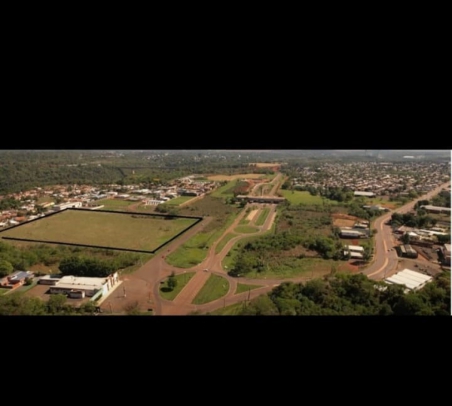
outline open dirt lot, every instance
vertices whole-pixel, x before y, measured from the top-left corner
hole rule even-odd
[[[248,214],[247,219],[249,221],[253,221],[253,220],[258,212],[260,210],[253,210]]]
[[[333,225],[337,227],[353,227],[353,226],[356,222],[360,220],[359,218],[352,216],[337,213],[332,215],[333,219]]]

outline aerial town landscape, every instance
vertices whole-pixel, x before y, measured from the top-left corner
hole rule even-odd
[[[142,150],[61,150],[51,151],[3,150],[0,163],[0,315],[93,315],[97,316],[246,315],[313,315],[318,316],[363,315],[451,315],[450,279],[451,231],[451,151],[304,150],[299,151],[269,150]]]

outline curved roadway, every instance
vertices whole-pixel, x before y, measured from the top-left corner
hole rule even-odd
[[[248,225],[258,228],[258,232],[251,234],[240,234],[234,231],[246,213],[246,208],[239,214],[233,223],[210,248],[205,260],[201,264],[189,269],[182,269],[168,265],[165,261],[165,256],[172,252],[201,230],[210,222],[211,218],[207,217],[179,239],[170,244],[162,254],[157,255],[131,275],[124,275],[123,280],[124,288],[118,290],[125,293],[118,296],[106,298],[101,307],[110,313],[122,313],[127,302],[126,293],[131,293],[130,296],[140,298],[136,303],[141,310],[152,308],[155,315],[185,315],[196,311],[203,312],[211,312],[218,308],[252,299],[271,290],[280,283],[288,281],[297,282],[303,282],[312,278],[306,277],[301,277],[286,279],[257,279],[229,276],[222,266],[222,261],[237,240],[251,236],[264,233],[270,229],[276,215],[276,205],[266,205],[252,204],[258,207],[258,211]],[[375,280],[383,279],[396,269],[398,261],[398,257],[395,250],[391,250],[394,244],[391,227],[384,224],[394,212],[404,213],[412,209],[415,203],[419,200],[429,199],[451,183],[447,182],[434,190],[422,196],[398,209],[389,212],[375,220],[373,227],[378,230],[375,236],[375,253],[373,263],[365,269],[362,273]],[[193,305],[192,301],[212,273],[223,277],[229,281],[229,289],[227,294],[218,300],[202,305]],[[177,274],[195,271],[194,275],[173,301],[162,299],[159,293],[161,283],[173,272]],[[270,208],[265,223],[261,226],[256,226],[255,222],[264,206]],[[215,249],[225,236],[230,233],[234,233],[238,235],[228,241],[219,254],[215,254]],[[235,294],[238,283],[256,285],[260,287],[239,294]],[[282,174],[279,173],[272,181],[272,195],[276,194],[279,187]]]

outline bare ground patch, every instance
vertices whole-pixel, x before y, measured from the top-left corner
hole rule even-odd
[[[253,220],[258,212],[260,210],[255,209],[257,210],[253,210],[248,214],[247,219],[249,221],[253,221]]]

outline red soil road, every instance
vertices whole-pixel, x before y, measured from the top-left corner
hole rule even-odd
[[[236,240],[261,233],[270,229],[276,215],[275,205],[267,205],[271,210],[264,225],[259,227],[259,232],[252,234],[237,234],[236,238],[230,240],[219,254],[215,254],[215,248],[225,235],[232,232],[246,213],[245,208],[238,216],[234,222],[211,247],[207,256],[203,263],[190,269],[179,269],[166,264],[162,255],[158,255],[146,263],[132,275],[125,275],[123,284],[126,290],[126,297],[117,294],[116,297],[106,299],[102,306],[107,312],[110,308],[114,314],[124,312],[124,307],[128,304],[136,302],[141,310],[152,307],[155,315],[185,315],[194,311],[209,312],[221,307],[251,299],[271,290],[282,282],[280,279],[262,279],[232,278],[222,269],[221,262]],[[224,297],[210,303],[202,305],[194,305],[190,303],[206,281],[210,272],[220,275],[227,279],[230,284],[229,291]],[[177,274],[192,271],[198,272],[189,282],[174,301],[163,300],[159,294],[160,282],[166,279],[173,271]],[[377,245],[376,260],[364,273],[377,279],[382,270],[380,266],[385,257],[381,249],[383,236],[386,238],[385,247],[390,236],[383,232],[382,223],[386,216],[382,216],[375,226],[381,231],[376,235]],[[167,247],[167,255],[194,235],[212,219],[207,218]],[[262,287],[238,295],[234,294],[238,283],[259,285]],[[282,281],[303,282],[311,279],[310,277],[299,277],[297,278],[285,279]],[[397,259],[390,256],[389,267],[393,262],[397,263]],[[396,211],[407,210],[408,205]],[[209,272],[203,272],[205,268],[209,268]],[[259,218],[259,212],[255,218]]]

